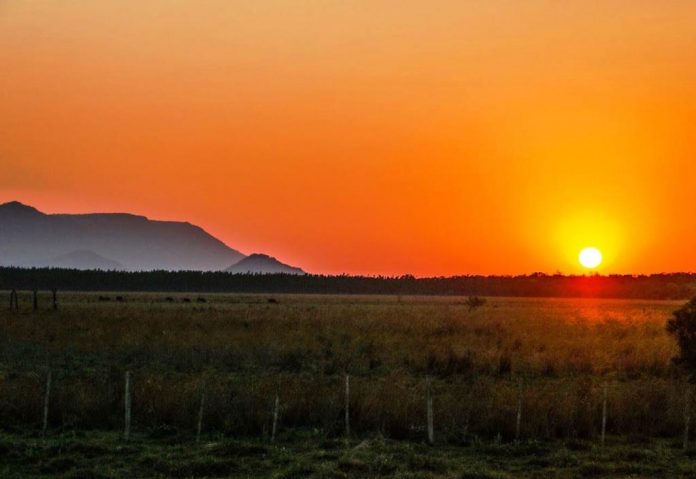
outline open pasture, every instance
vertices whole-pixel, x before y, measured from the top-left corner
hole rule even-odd
[[[164,441],[170,444],[194,443],[200,422],[202,447],[211,441],[249,441],[271,447],[277,395],[276,444],[317,443],[342,439],[346,432],[345,375],[350,375],[349,407],[350,445],[379,442],[384,449],[421,447],[427,440],[426,377],[432,378],[434,448],[514,448],[516,444],[582,444],[584,452],[601,450],[603,395],[606,386],[606,447],[640,443],[652,453],[659,443],[664,468],[681,461],[688,387],[671,360],[677,349],[664,324],[679,302],[575,299],[492,299],[472,310],[463,297],[329,296],[95,293],[59,293],[58,311],[51,310],[48,296],[39,298],[39,311],[32,311],[30,294],[19,294],[19,312],[0,310],[0,426],[8,435],[5,441],[30,441],[43,431],[47,372],[52,374],[46,421],[46,440],[120,434],[124,427],[125,372],[129,371],[132,409],[131,442]],[[444,476],[458,470],[456,461],[440,470]],[[336,478],[352,475],[339,467]],[[559,464],[538,464],[540,471]],[[597,475],[612,474],[599,468]]]

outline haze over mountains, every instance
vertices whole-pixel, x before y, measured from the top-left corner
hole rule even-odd
[[[299,269],[285,265],[266,255],[252,255],[248,257],[228,246],[199,227],[186,222],[160,221],[151,220],[143,216],[122,213],[70,214],[45,214],[32,207],[15,201],[0,205],[0,266],[38,267],[55,267],[81,269],[126,270],[185,270],[220,271],[235,267],[240,261],[249,260],[241,266],[240,272],[264,273],[269,272],[287,272],[304,273]]]

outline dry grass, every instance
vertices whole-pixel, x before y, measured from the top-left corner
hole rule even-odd
[[[328,435],[341,434],[343,373],[353,376],[352,425],[356,435],[380,433],[391,438],[423,438],[424,418],[424,376],[434,375],[437,440],[464,443],[477,438],[513,438],[519,378],[524,380],[522,435],[526,438],[592,438],[598,433],[602,382],[610,381],[608,433],[633,438],[680,435],[685,389],[670,361],[676,348],[664,329],[665,322],[679,303],[655,301],[520,299],[493,299],[471,312],[465,298],[393,297],[275,296],[271,303],[268,296],[206,295],[206,303],[183,303],[181,294],[171,303],[162,295],[123,294],[125,302],[100,302],[96,294],[61,295],[60,311],[31,312],[27,295],[20,298],[20,314],[0,311],[0,424],[19,429],[40,425],[44,373],[49,366],[54,372],[55,384],[49,417],[52,428],[115,430],[121,425],[124,370],[133,370],[135,385],[133,403],[136,430],[156,434],[168,430],[187,435],[193,430],[203,378],[208,386],[204,429],[234,435],[268,435],[271,406],[278,381],[281,386],[281,423],[284,428],[314,428]]]

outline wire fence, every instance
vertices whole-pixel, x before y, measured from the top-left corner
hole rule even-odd
[[[35,430],[45,434],[68,430],[121,430],[126,441],[133,434],[189,436],[199,439],[213,433],[234,436],[260,436],[274,441],[279,434],[297,428],[311,428],[329,436],[360,436],[378,434],[394,439],[426,441],[433,443],[461,443],[477,439],[494,438],[510,441],[533,439],[593,439],[603,445],[607,436],[622,436],[632,439],[664,437],[682,440],[685,448],[688,444],[692,402],[691,385],[675,378],[647,378],[625,381],[591,378],[453,377],[445,378],[394,375],[379,377],[297,374],[231,374],[214,371],[199,373],[115,369],[75,372],[63,370],[0,372],[0,428],[11,430]]]

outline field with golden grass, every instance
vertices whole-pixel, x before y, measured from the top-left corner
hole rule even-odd
[[[30,295],[20,293],[20,311],[0,310],[0,473],[6,476],[45,475],[96,477],[144,476],[153,477],[521,477],[624,477],[694,476],[691,445],[682,450],[688,385],[671,360],[678,351],[664,324],[681,302],[574,299],[490,299],[474,309],[461,297],[115,294],[59,293],[59,308],[53,312],[48,296],[39,296],[39,311],[32,311]],[[126,370],[132,378],[132,429],[130,441],[122,440]],[[427,445],[426,377],[432,378],[434,445]],[[350,375],[350,436],[345,438],[345,375]],[[45,434],[42,439],[47,372],[52,375]],[[606,445],[600,445],[605,387],[606,391]],[[277,436],[271,444],[276,395],[278,399]],[[200,416],[200,443],[195,441]],[[238,451],[253,450],[249,457]]]

